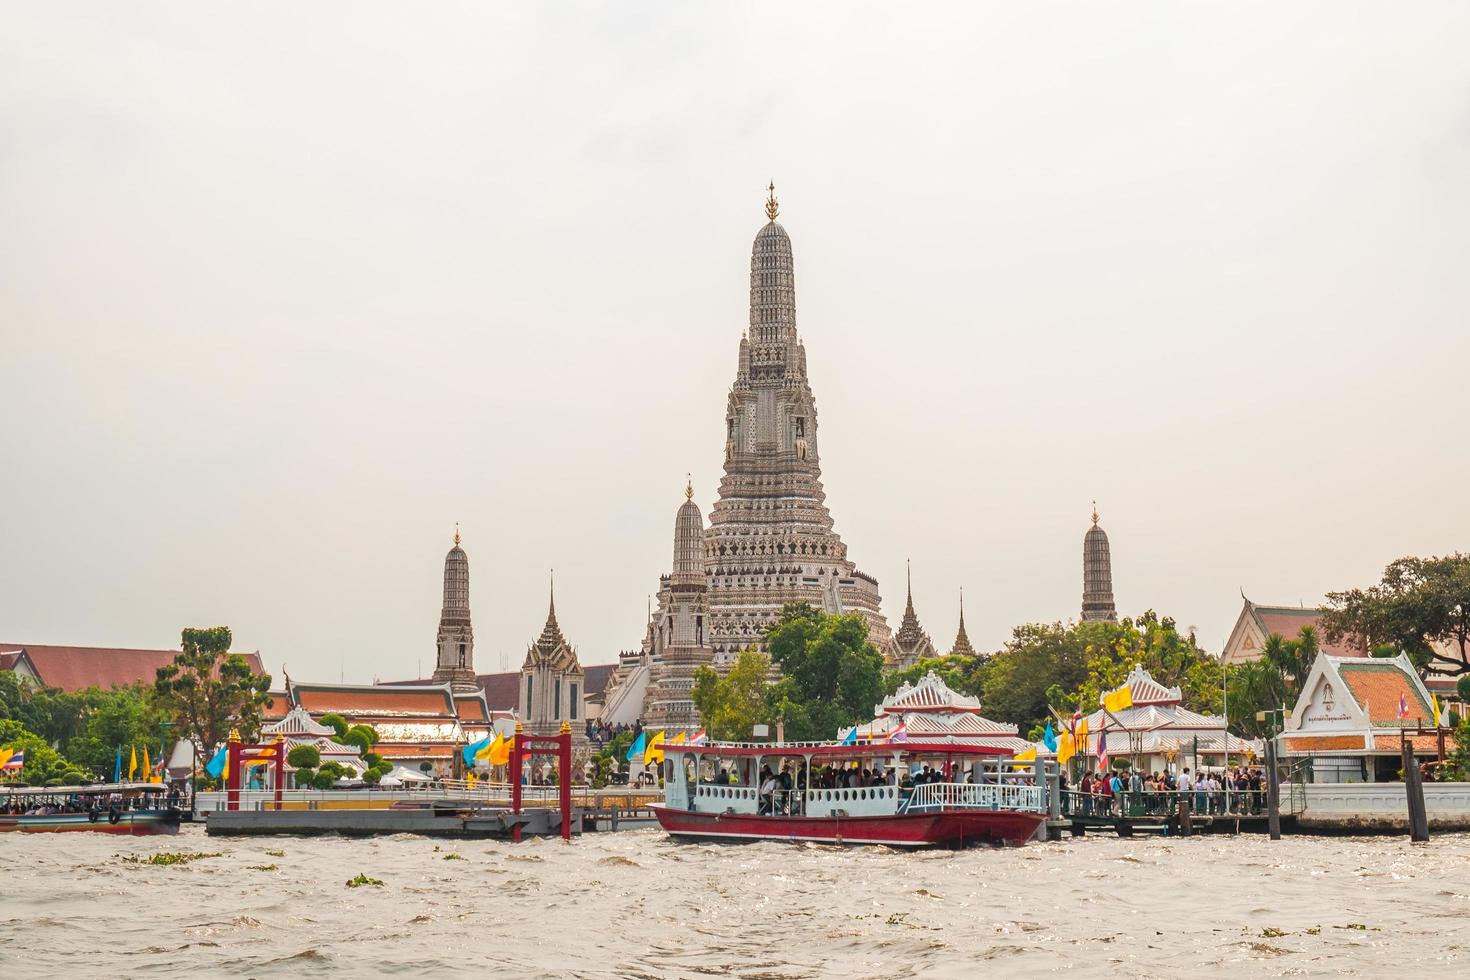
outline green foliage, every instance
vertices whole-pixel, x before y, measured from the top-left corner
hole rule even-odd
[[[345,883],[347,887],[354,888],[364,886],[369,886],[382,887],[384,883],[382,880],[378,879],[360,873]]]
[[[383,766],[385,760],[381,755],[371,752],[367,752],[362,755],[363,763],[370,768]]]
[[[724,678],[708,666],[701,666],[695,672],[691,699],[698,710],[707,733],[712,740],[749,740],[753,725],[767,720],[766,689],[771,660],[767,655],[751,650],[741,652]]]
[[[1328,610],[1321,620],[1328,640],[1335,643],[1348,635],[1362,637],[1371,645],[1390,645],[1407,653],[1422,673],[1430,668],[1452,674],[1470,674],[1470,554],[1456,553],[1442,557],[1403,557],[1388,565],[1378,585],[1328,594]],[[1450,648],[1448,653],[1435,650],[1435,644]]]
[[[317,722],[334,730],[333,740],[340,742],[349,730],[350,726],[346,718],[339,714],[333,713],[321,715]]]
[[[378,743],[379,736],[375,728],[368,725],[354,725],[345,734],[335,740],[339,743],[356,747],[363,753],[367,753]]]
[[[154,694],[162,711],[172,720],[176,732],[193,742],[198,758],[204,758],[207,749],[224,742],[231,729],[238,729],[243,740],[250,742],[258,736],[263,709],[269,700],[270,676],[253,674],[244,658],[228,653],[233,637],[227,627],[183,630],[181,652],[171,664],[158,669]]]
[[[71,763],[50,747],[42,737],[28,730],[19,722],[13,719],[0,720],[0,747],[23,750],[25,754],[24,766],[18,773],[6,772],[0,777],[10,782],[33,786],[75,785],[92,781],[92,774]]]
[[[1441,768],[1442,777],[1449,776],[1460,781],[1470,781],[1470,718],[1458,720],[1455,727],[1454,747],[1447,760],[1449,765]]]
[[[312,775],[311,782],[312,788],[319,790],[327,790],[335,788],[336,783],[339,776],[334,772],[324,771],[318,771]]]
[[[118,747],[149,746],[155,753],[167,747],[169,730],[166,719],[154,703],[151,688],[140,684],[107,690],[93,687],[69,693],[54,689],[37,687],[13,672],[0,672],[0,718],[16,721],[48,745],[59,746],[63,755],[78,767],[111,775]]]
[[[162,852],[145,858],[137,855],[129,855],[122,858],[123,863],[159,866],[171,866],[187,864],[199,860],[222,856],[222,852]]]
[[[803,603],[790,603],[766,634],[772,660],[781,668],[781,679],[766,692],[767,716],[784,720],[786,738],[795,741],[830,739],[843,727],[871,720],[873,707],[883,696],[882,655],[868,639],[868,626],[860,614],[830,615]]]
[[[362,773],[362,779],[365,784],[371,787],[377,786],[381,781],[384,774],[383,770],[375,767],[370,767]]]
[[[942,657],[925,658],[906,668],[885,672],[883,680],[886,694],[892,694],[904,683],[914,684],[932,671],[950,688],[959,693],[976,696],[982,693],[986,672],[987,658],[951,655]]]
[[[315,769],[321,765],[321,758],[319,750],[313,745],[301,744],[291,749],[286,756],[286,763],[296,770],[307,769]]]
[[[294,776],[295,784],[297,788],[312,788],[316,774],[315,770],[309,767],[301,767],[296,769]]]
[[[1470,702],[1470,674],[1459,678],[1456,685],[1457,694],[1462,701]]]

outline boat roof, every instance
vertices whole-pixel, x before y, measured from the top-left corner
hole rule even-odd
[[[168,786],[156,783],[131,782],[95,784],[81,786],[58,786],[44,787],[9,785],[0,785],[0,794],[15,796],[88,795],[98,795],[131,791],[164,793],[168,791]]]
[[[712,743],[707,745],[667,744],[662,745],[663,752],[727,757],[782,756],[808,756],[820,758],[889,757],[895,754],[915,755],[990,756],[1008,757],[1014,754],[1012,749],[1003,746],[978,744],[971,741],[946,736],[893,742],[872,742],[847,745],[837,742],[735,743]]]

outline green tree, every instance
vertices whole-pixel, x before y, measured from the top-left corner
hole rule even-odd
[[[1088,682],[1089,639],[1095,631],[1091,627],[1110,624],[1092,624],[1065,625],[1054,624],[1028,624],[1016,627],[1004,648],[992,657],[985,673],[983,690],[980,694],[986,715],[997,720],[1016,723],[1023,732],[1045,721],[1049,704],[1062,707],[1068,696]]]
[[[4,773],[3,778],[11,782],[34,786],[61,785],[74,785],[91,781],[91,774],[65,759],[39,735],[26,729],[21,723],[13,719],[0,720],[0,747],[25,752],[24,765],[18,774],[11,772]]]
[[[296,746],[289,751],[286,757],[286,762],[294,769],[314,769],[322,765],[319,751],[314,745],[302,744]]]
[[[741,651],[727,674],[723,678],[709,666],[700,666],[695,673],[691,699],[698,710],[709,738],[717,740],[745,740],[750,737],[752,725],[768,720],[766,692],[771,657],[753,650]]]
[[[1391,645],[1407,653],[1422,673],[1430,669],[1452,675],[1470,674],[1470,554],[1456,553],[1442,557],[1403,557],[1388,565],[1378,585],[1328,594],[1328,609],[1321,621],[1328,640],[1335,643],[1347,636],[1359,637],[1371,645]]]
[[[172,663],[158,669],[155,690],[156,699],[179,733],[193,743],[197,759],[204,759],[208,750],[225,741],[231,729],[238,729],[244,741],[252,741],[258,736],[263,708],[269,703],[270,675],[256,675],[243,657],[229,653],[233,635],[227,627],[183,630],[181,652]]]
[[[320,724],[332,728],[336,734],[332,737],[336,741],[341,742],[344,736],[348,733],[350,726],[346,718],[339,714],[329,713],[321,716],[318,720]]]
[[[79,714],[78,732],[64,743],[64,754],[79,765],[110,774],[119,748],[126,754],[131,747],[149,746],[154,754],[168,749],[169,725],[154,702],[151,688],[140,683],[110,690],[90,688],[75,693]]]
[[[872,719],[873,706],[883,697],[883,657],[868,639],[868,625],[859,614],[831,615],[803,603],[788,604],[766,634],[772,660],[779,666],[782,677],[767,691],[768,717],[783,719],[786,737],[795,741],[832,739],[840,728]]]
[[[984,688],[988,658],[976,656],[956,655],[921,659],[908,667],[887,671],[883,675],[884,692],[891,695],[904,683],[914,684],[932,671],[950,688],[959,693],[976,696],[981,695]]]

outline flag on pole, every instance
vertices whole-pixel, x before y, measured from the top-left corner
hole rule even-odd
[[[1115,713],[1124,709],[1131,707],[1133,703],[1131,685],[1125,685],[1103,696],[1102,705],[1107,711]]]
[[[1433,716],[1434,724],[1437,729],[1441,724],[1441,707],[1436,694],[1431,694],[1432,702]]]
[[[3,764],[3,770],[19,770],[23,768],[25,763],[25,751],[23,748],[18,750],[5,750],[7,757]]]
[[[1399,700],[1397,712],[1397,717],[1400,721],[1405,720],[1408,716],[1408,704],[1405,694],[1401,694]]]
[[[857,727],[855,724],[843,738],[840,744],[844,746],[854,746],[857,742]]]
[[[631,762],[642,757],[646,748],[647,736],[647,732],[640,732],[637,738],[630,747],[626,755],[626,761]]]
[[[1016,763],[1034,761],[1037,755],[1036,747],[1032,745],[1026,749],[1012,756],[1012,761]]]
[[[687,733],[681,732],[673,738],[669,740],[668,744],[682,744],[686,742],[688,737]]]
[[[643,762],[645,766],[661,764],[664,760],[663,746],[665,741],[665,733],[660,731],[649,739],[645,749]]]
[[[1099,732],[1097,752],[1098,762],[1098,768],[1102,771],[1106,772],[1109,767],[1109,758],[1106,743],[1106,728]]]
[[[143,754],[143,758],[142,771],[144,775],[145,781],[151,779],[152,768],[150,759],[148,746],[145,743]]]
[[[1056,753],[1058,746],[1057,738],[1053,731],[1051,720],[1047,719],[1045,728],[1042,739],[1042,742],[1049,751]]]
[[[708,744],[708,738],[704,729],[702,729],[689,739],[689,744],[696,746],[703,746]]]
[[[138,768],[138,762],[136,748],[135,746],[130,746],[131,751],[128,776],[130,781],[135,778]]]
[[[1083,720],[1083,716],[1079,708],[1074,711],[1072,719],[1071,730],[1074,736],[1078,733],[1079,727]]]
[[[120,746],[118,746],[116,752],[115,765],[113,779],[113,783],[120,783],[121,779],[122,759]]]
[[[488,747],[491,743],[491,738],[488,734],[482,739],[468,745],[462,750],[462,756],[464,764],[472,767],[479,752]]]
[[[489,764],[497,766],[508,764],[515,740],[514,736],[507,740],[503,735],[497,734],[496,740],[488,757]]]
[[[1075,742],[1073,734],[1069,731],[1063,733],[1059,741],[1056,751],[1058,764],[1066,765],[1075,754]]]
[[[493,740],[487,735],[486,739],[482,740],[486,743],[475,753],[474,758],[475,763],[486,762],[489,760],[498,742],[501,738],[500,733],[496,733]]]
[[[0,769],[2,769],[14,753],[14,750],[5,748],[0,748]]]
[[[889,732],[887,736],[887,741],[892,742],[898,742],[907,741],[907,737],[906,723],[901,722],[898,726]]]
[[[219,779],[226,771],[228,760],[228,744],[220,747],[206,765],[205,770],[212,779]]]

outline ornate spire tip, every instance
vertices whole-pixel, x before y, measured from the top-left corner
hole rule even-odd
[[[765,212],[769,220],[774,222],[779,214],[779,204],[774,192],[774,182],[772,181],[768,186],[768,197],[765,203]]]
[[[686,500],[692,501],[693,492],[692,485],[692,476],[686,473]]]
[[[458,522],[456,522],[456,527],[453,540],[455,545],[458,546],[461,542],[460,526]]]

